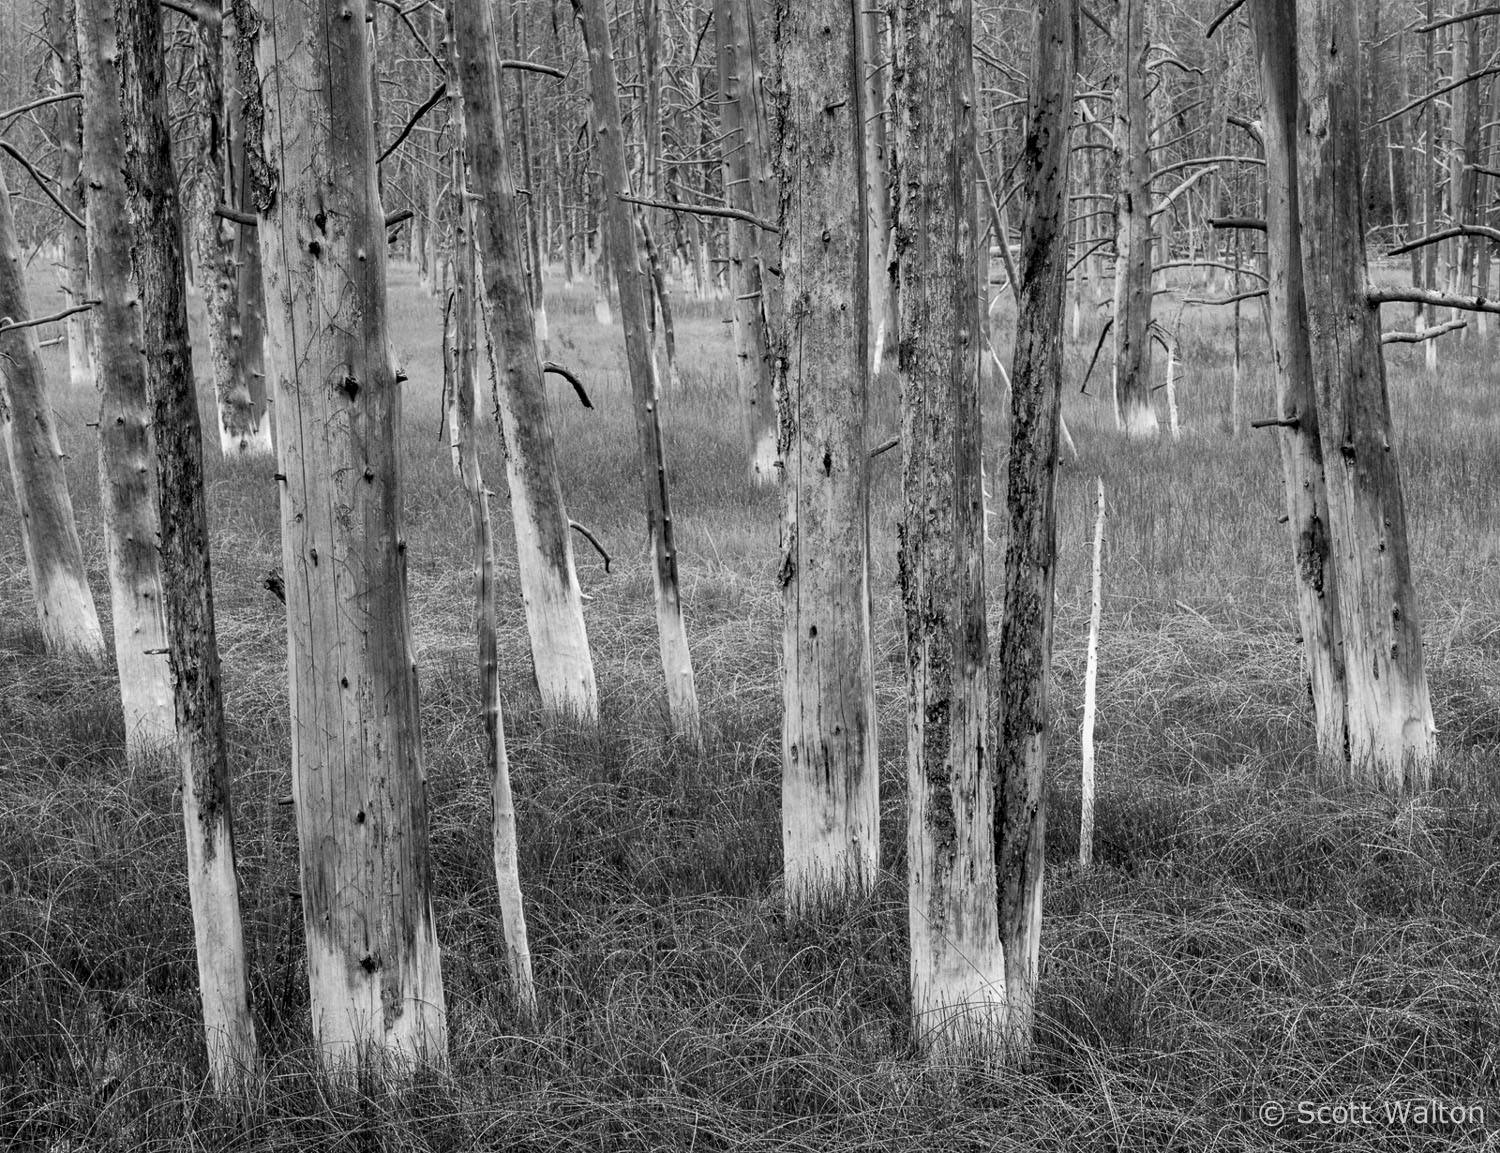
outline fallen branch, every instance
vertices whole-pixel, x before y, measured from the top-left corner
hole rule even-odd
[[[1480,225],[1459,224],[1407,242],[1389,252],[1388,256],[1398,256],[1419,248],[1461,235],[1471,235],[1482,236],[1496,242],[1500,242],[1500,230]]]
[[[433,108],[447,93],[447,82],[440,84],[424,103],[418,107],[392,142],[377,158],[376,164],[380,165],[403,142],[429,110]]]
[[[5,141],[0,140],[0,149],[7,153],[21,165],[59,210],[80,229],[86,229],[86,223],[66,206],[50,188],[41,174],[20,151]]]
[[[1243,217],[1211,217],[1208,222],[1211,228],[1218,229],[1241,229],[1265,232],[1267,228],[1266,222],[1262,219]]]
[[[214,215],[245,227],[254,228],[258,227],[258,216],[224,205],[217,205],[214,210]],[[414,210],[410,208],[403,208],[384,217],[383,226],[389,228],[415,216]]]
[[[1190,305],[1204,305],[1213,306],[1230,305],[1247,300],[1268,296],[1268,289],[1256,289],[1226,297],[1214,298],[1185,298],[1183,303]]]
[[[21,322],[15,322],[9,317],[0,317],[0,335],[12,331],[39,326],[60,321],[70,316],[90,310],[99,301],[88,301],[83,304],[71,307],[49,315]]]
[[[545,361],[542,366],[543,372],[561,376],[572,386],[584,408],[593,409],[592,404],[581,381],[573,372],[562,365],[552,361]]]
[[[619,199],[631,203],[665,210],[737,220],[780,235],[780,228],[750,213],[729,207],[654,200],[620,193]]]
[[[72,91],[50,95],[0,113],[0,122],[6,121],[32,110],[55,103],[73,99],[81,99],[81,92]]]
[[[1373,306],[1389,303],[1412,303],[1457,309],[1463,311],[1494,313],[1500,314],[1500,300],[1481,297],[1468,297],[1450,293],[1413,287],[1370,288],[1366,294],[1367,301]]]
[[[1397,331],[1385,332],[1381,334],[1381,343],[1419,343],[1439,337],[1449,332],[1467,328],[1467,321],[1455,319],[1429,328],[1411,332]]]
[[[576,531],[591,543],[602,559],[605,572],[609,574],[612,561],[610,556],[595,536],[584,526],[578,522],[569,519],[569,527]]]
[[[1244,4],[1246,0],[1231,0],[1231,3],[1212,20],[1205,29],[1205,39],[1212,38],[1218,28]]]

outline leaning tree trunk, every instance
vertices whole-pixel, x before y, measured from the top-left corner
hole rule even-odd
[[[985,608],[984,521],[979,375],[982,330],[975,291],[978,229],[971,6],[969,0],[902,0],[895,12],[896,178],[902,192],[896,213],[904,503],[899,564],[906,639],[908,762],[908,877],[912,1011],[921,1046],[938,1051],[967,1043],[998,1053],[1004,1044],[1006,978],[995,865],[995,756],[989,699],[990,666]]]
[[[598,722],[597,693],[575,565],[568,517],[564,505],[524,259],[525,233],[507,157],[498,48],[492,38],[494,20],[485,5],[458,4],[453,14],[458,45],[459,82],[464,95],[466,191],[476,197],[471,210],[479,257],[479,301],[495,362],[498,407],[504,443],[519,572],[537,683],[546,709]]]
[[[1152,306],[1151,164],[1146,61],[1150,43],[1145,31],[1145,0],[1123,0],[1114,28],[1118,42],[1118,85],[1115,95],[1115,146],[1118,184],[1115,199],[1116,221],[1116,281],[1114,307],[1114,401],[1117,426],[1130,437],[1155,437],[1159,428],[1151,399],[1151,344],[1149,332]]]
[[[776,468],[776,427],[772,375],[760,254],[763,242],[754,225],[739,220],[729,220],[729,266],[732,288],[732,328],[744,434],[749,456],[749,478],[752,484],[767,485],[779,480]],[[719,102],[726,201],[732,208],[755,214],[753,171],[764,162],[754,127],[754,94],[742,82],[742,53],[748,49],[749,37],[739,26],[750,14],[740,0],[715,0],[714,18],[718,45]]]
[[[1320,756],[1328,763],[1343,766],[1347,763],[1346,688],[1337,578],[1331,553],[1329,509],[1310,347],[1298,218],[1296,138],[1297,91],[1294,0],[1255,0],[1251,13],[1257,46],[1265,111],[1266,219],[1268,238],[1268,286],[1281,453],[1288,519],[1294,545],[1294,583],[1304,662],[1314,705]]]
[[[282,473],[282,540],[287,602],[293,786],[297,809],[308,974],[315,1039],[327,1072],[346,1083],[385,1067],[409,1075],[412,1061],[446,1062],[447,1034],[443,984],[431,902],[431,868],[416,676],[408,616],[400,459],[401,395],[388,337],[385,228],[376,182],[366,2],[356,0],[288,0],[267,9],[260,31],[260,74],[265,103],[266,147],[277,168],[275,196],[262,202],[260,225]]]
[[[219,660],[215,629],[200,425],[184,291],[181,214],[170,150],[161,10],[153,0],[114,0],[118,23],[119,79],[125,132],[128,211],[134,239],[133,263],[138,279],[145,373],[156,445],[156,485],[164,610],[175,703],[189,882],[210,1070],[216,1086],[224,1091],[254,1075],[258,1062],[240,910]],[[81,8],[92,8],[96,0],[79,0]]]
[[[779,70],[773,132],[782,197],[784,325],[775,332],[780,456],[784,463],[782,557],[784,691],[782,821],[787,899],[793,909],[872,888],[878,871],[878,750],[870,614],[868,539],[868,466],[865,431],[869,369],[862,96],[855,27],[860,7],[851,0],[822,0],[780,8],[775,28]]]
[[[502,919],[507,965],[521,1017],[535,1021],[537,1002],[519,873],[517,829],[501,706],[496,623],[495,556],[487,491],[483,483],[475,418],[478,402],[479,361],[476,316],[476,270],[470,211],[479,207],[466,196],[465,157],[472,152],[463,100],[464,83],[469,73],[480,72],[488,95],[499,96],[487,85],[493,71],[487,58],[465,70],[460,42],[473,46],[482,58],[495,56],[493,19],[490,7],[449,0],[446,43],[449,80],[449,124],[453,137],[453,170],[454,204],[451,260],[453,272],[452,335],[445,364],[448,386],[454,399],[454,437],[461,480],[469,503],[473,540],[479,683],[484,712],[492,814],[492,855]],[[471,26],[464,18],[478,17]]]
[[[640,264],[632,206],[624,197],[630,194],[612,46],[603,0],[572,0],[582,29],[590,67],[589,87],[604,191],[603,218],[609,260],[613,263],[618,289],[637,432],[639,460],[644,491],[661,657],[665,673],[670,720],[673,730],[695,745],[701,744],[700,715],[679,592],[678,565],[658,409],[657,379],[646,312],[649,291]]]
[[[1391,791],[1428,784],[1436,743],[1411,566],[1402,486],[1388,399],[1378,311],[1368,300],[1361,182],[1357,21],[1355,8],[1341,0],[1304,0],[1298,6],[1296,31],[1302,102],[1298,118],[1298,202],[1306,301],[1311,333],[1311,369],[1319,390],[1320,422],[1347,677],[1349,757],[1355,779]]]
[[[132,260],[137,239],[128,213],[125,174],[127,161],[116,42],[118,32],[113,0],[90,0],[77,6],[77,28],[83,100],[83,178],[86,186],[90,284],[98,302],[92,311],[97,381],[102,395],[100,418],[101,499],[112,600],[113,628],[129,759],[134,761],[175,741],[176,727],[162,600],[158,522],[151,462],[155,451],[141,342],[140,304]]]
[[[78,103],[66,99],[54,106],[58,150],[56,175],[60,199],[81,220],[86,212],[81,163],[81,115]],[[74,0],[50,0],[47,15],[54,89],[58,92],[77,91],[79,86],[79,64]],[[59,280],[70,306],[82,305],[88,298],[88,247],[85,227],[66,217],[59,221],[62,254]],[[80,312],[67,317],[65,324],[71,387],[79,389],[91,386],[94,379],[92,336],[94,331],[89,315]]]
[[[1030,1051],[1034,1027],[1041,924],[1045,814],[1044,783],[1052,718],[1049,702],[1057,547],[1056,485],[1061,423],[1064,305],[1068,268],[1070,130],[1074,92],[1078,10],[1075,0],[1041,0],[1021,168],[1027,214],[1022,233],[1017,332],[1011,379],[1011,431],[1007,499],[1009,522],[1006,555],[1004,613],[997,662],[1001,779],[997,790],[996,855],[1000,901],[1000,930],[1006,965],[1007,1045],[1015,1056]]]
[[[0,173],[0,366],[0,436],[5,444],[19,514],[34,603],[46,651],[57,654],[72,653],[99,659],[105,655],[103,636],[89,584],[67,485],[64,463],[50,403],[35,327],[26,327],[30,321],[22,257],[16,235],[8,188]]]

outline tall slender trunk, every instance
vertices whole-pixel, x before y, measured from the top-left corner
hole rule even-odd
[[[91,592],[74,515],[34,326],[0,332],[0,406],[0,436],[4,442],[21,523],[22,539],[38,621],[47,652],[101,658],[106,655],[103,634]],[[22,256],[16,235],[8,187],[0,173],[0,323],[26,324],[30,317]]]
[[[1026,212],[1021,241],[1018,319],[1011,382],[1011,428],[1007,496],[1008,517],[1003,625],[996,660],[1000,782],[997,795],[996,856],[1000,901],[1000,932],[1006,959],[1007,1045],[1016,1055],[1031,1049],[1039,971],[1045,815],[1044,782],[1053,720],[1048,690],[1051,674],[1057,546],[1056,487],[1062,408],[1064,298],[1068,266],[1069,165],[1078,17],[1077,0],[1041,0],[1021,168]]]
[[[496,624],[495,560],[487,491],[483,484],[475,419],[478,402],[479,359],[477,346],[475,258],[464,159],[471,151],[463,102],[465,74],[460,43],[474,46],[480,59],[468,72],[480,71],[487,80],[495,43],[489,7],[450,0],[447,10],[449,25],[446,41],[449,79],[449,122],[453,136],[453,183],[456,207],[452,232],[454,284],[452,303],[453,327],[445,365],[449,369],[447,383],[455,399],[454,433],[461,477],[470,508],[473,543],[479,684],[483,702],[492,812],[492,854],[512,989],[523,1019],[535,1020],[537,1002],[519,873],[517,830],[501,707]],[[481,95],[499,97],[498,76],[493,91]]]
[[[260,75],[265,99],[266,145],[276,164],[274,195],[261,197],[259,229],[277,395],[292,724],[292,768],[301,860],[302,900],[314,1034],[326,1070],[345,1084],[380,1071],[404,1077],[416,1060],[444,1064],[448,1045],[444,990],[431,901],[431,866],[416,675],[408,612],[400,459],[401,395],[389,345],[386,288],[386,238],[376,176],[365,0],[290,0],[267,8],[260,30]]]
[[[462,73],[455,78],[464,93],[466,191],[477,197],[470,210],[478,257],[478,299],[493,358],[520,579],[538,687],[546,709],[596,724],[598,716],[597,690],[575,567],[570,528],[559,477],[556,450],[536,338],[535,319],[525,265],[525,227],[508,161],[498,43],[490,44],[496,25],[483,6],[461,5],[453,14],[459,45],[456,62]]]
[[[774,330],[780,457],[784,463],[781,585],[784,614],[783,643],[782,823],[787,899],[793,911],[874,886],[878,867],[878,752],[870,615],[868,540],[868,469],[865,435],[869,366],[861,80],[855,39],[859,5],[852,0],[823,0],[802,4],[783,0],[775,13],[777,76],[773,122],[781,200],[784,327]]]
[[[669,714],[673,730],[696,746],[701,744],[701,721],[679,592],[678,563],[658,409],[659,397],[646,312],[649,292],[640,264],[632,206],[620,196],[630,194],[611,38],[603,0],[573,0],[574,10],[581,24],[590,67],[589,87],[604,193],[603,213],[609,257],[615,267],[636,422],[640,468],[644,492],[661,656],[666,680]]]
[[[107,132],[119,136],[123,203],[107,205],[112,193],[94,186],[92,198],[108,211],[119,208],[130,241],[129,262],[135,339],[117,356],[134,360],[144,382],[154,436],[155,482],[162,598],[175,715],[189,884],[210,1075],[218,1091],[229,1092],[255,1073],[258,1062],[240,910],[219,662],[215,632],[201,441],[184,291],[181,215],[170,152],[160,9],[152,0],[78,0],[80,51],[85,56],[84,127],[91,143]],[[87,52],[94,46],[108,46],[96,59]]]
[[[1314,706],[1320,756],[1333,765],[1347,764],[1346,689],[1337,576],[1331,551],[1330,520],[1304,289],[1297,189],[1296,118],[1298,96],[1296,70],[1294,0],[1255,0],[1251,13],[1258,53],[1263,97],[1265,101],[1266,204],[1269,274],[1268,285],[1278,416],[1288,423],[1278,431],[1289,525],[1293,542],[1295,591],[1304,665]]]
[[[889,257],[892,251],[892,201],[891,164],[886,118],[888,60],[883,51],[882,27],[887,15],[873,6],[860,13],[860,52],[866,114],[864,134],[869,263],[868,307],[871,315],[870,332],[872,380],[880,376],[886,346],[895,342],[894,298]]]
[[[897,95],[896,176],[902,193],[896,214],[904,500],[899,562],[906,637],[908,804],[908,895],[913,1023],[923,1047],[939,1051],[968,1044],[993,1052],[1003,1044],[1006,1009],[1005,954],[1000,932],[995,853],[995,748],[990,701],[990,653],[986,619],[979,363],[982,331],[974,288],[978,263],[972,23],[970,0],[904,0],[895,9],[894,88]]]
[[[129,759],[136,760],[175,741],[176,725],[163,614],[158,519],[151,462],[155,453],[142,344],[140,291],[132,261],[136,239],[129,213],[125,175],[127,156],[117,48],[118,27],[113,0],[89,0],[76,8],[83,105],[83,177],[86,188],[91,290],[99,300],[92,311],[97,381],[101,392],[100,435],[101,498],[112,599],[113,628]]]
[[[55,126],[58,147],[56,175],[60,198],[80,220],[86,212],[81,163],[82,130],[79,103],[68,99],[54,106]],[[79,86],[79,63],[74,0],[50,0],[47,12],[53,86],[57,92],[76,91]],[[80,305],[88,299],[88,250],[86,229],[65,216],[59,222],[61,245],[60,282],[70,305]],[[92,322],[85,312],[67,317],[65,329],[71,388],[78,389],[92,386],[94,379]]]
[[[1347,676],[1349,756],[1355,779],[1393,791],[1428,784],[1436,743],[1407,537],[1406,515],[1380,341],[1379,310],[1368,303],[1360,165],[1358,32],[1355,9],[1341,0],[1302,0],[1297,9],[1296,46],[1302,100],[1298,118],[1298,205],[1306,301],[1311,335],[1311,367],[1319,392],[1320,424]]]
[[[748,454],[748,473],[751,484],[764,485],[777,481],[774,397],[760,253],[762,241],[753,225],[733,219],[728,224],[730,273],[732,285],[732,326],[741,411]],[[730,206],[753,214],[756,208],[752,172],[764,161],[753,125],[755,94],[743,86],[741,51],[750,40],[737,26],[749,13],[738,0],[716,0],[714,16],[718,45],[719,99],[725,194]]]
[[[1131,437],[1154,437],[1159,429],[1151,398],[1151,343],[1149,332],[1152,305],[1151,178],[1146,59],[1151,45],[1145,29],[1146,0],[1122,0],[1115,28],[1118,50],[1119,79],[1115,97],[1115,148],[1119,183],[1116,192],[1116,276],[1114,322],[1115,371],[1114,398],[1117,426]]]

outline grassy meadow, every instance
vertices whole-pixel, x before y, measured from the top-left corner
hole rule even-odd
[[[906,1018],[903,652],[894,560],[901,466],[894,452],[874,464],[872,527],[885,879],[874,897],[791,927],[780,912],[778,494],[745,485],[725,305],[678,301],[682,387],[662,399],[687,614],[707,737],[702,756],[668,738],[620,329],[595,326],[587,287],[551,286],[552,355],[584,377],[593,411],[550,376],[568,507],[612,552],[612,571],[580,540],[578,560],[604,715],[597,733],[545,722],[531,680],[497,444],[486,455],[501,555],[504,704],[542,1021],[522,1031],[509,1002],[493,882],[471,609],[468,515],[440,430],[440,306],[402,264],[391,270],[396,347],[410,375],[405,405],[407,532],[452,1053],[450,1078],[429,1075],[398,1096],[333,1094],[316,1073],[310,1045],[290,790],[283,609],[261,584],[281,558],[273,465],[206,457],[246,930],[267,1080],[246,1113],[231,1114],[207,1094],[175,772],[170,762],[127,770],[113,672],[43,655],[14,517],[0,523],[0,1149],[93,1150],[1030,1150],[1481,1149],[1500,1126],[1500,686],[1500,418],[1492,341],[1444,339],[1441,372],[1427,376],[1420,346],[1387,350],[1443,764],[1433,792],[1396,801],[1313,780],[1312,712],[1300,674],[1278,460],[1270,430],[1230,436],[1230,315],[1159,300],[1180,338],[1182,440],[1130,445],[1115,434],[1102,371],[1079,393],[1097,325],[1070,351],[1066,415],[1082,457],[1061,472],[1053,760],[1037,1049],[1026,1069],[1001,1071],[915,1059]],[[1079,747],[1095,476],[1108,497],[1098,732],[1100,792],[1095,870],[1076,870]],[[96,597],[108,609],[88,395],[69,394],[61,350],[46,353]],[[1255,309],[1246,310],[1245,418],[1271,415],[1269,360]],[[990,392],[986,457],[995,501],[1003,506],[1005,423],[999,391]],[[1388,1120],[1386,1108],[1431,1099],[1484,1107],[1486,1118]],[[870,443],[898,430],[896,381],[878,381]],[[997,635],[1004,516],[990,552],[991,624]],[[1262,1103],[1281,1103],[1288,1123],[1267,1127]],[[1353,1104],[1353,1115],[1303,1110]]]

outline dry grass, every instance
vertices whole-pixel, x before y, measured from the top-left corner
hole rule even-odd
[[[503,557],[505,703],[543,1021],[523,1034],[508,999],[489,861],[480,718],[472,674],[466,511],[437,436],[436,307],[396,268],[397,340],[412,377],[407,407],[409,552],[452,1038],[452,1071],[399,1094],[334,1095],[314,1071],[309,1042],[288,773],[281,613],[259,582],[280,556],[271,466],[209,462],[220,633],[225,658],[245,912],[268,1079],[241,1116],[206,1095],[175,783],[168,763],[126,771],[110,673],[41,655],[15,526],[0,526],[0,757],[0,1146],[59,1150],[348,1149],[1240,1150],[1282,1148],[1291,1136],[1316,1149],[1475,1149],[1484,1127],[1386,1125],[1379,1102],[1429,1097],[1486,1103],[1498,1128],[1496,957],[1500,595],[1495,563],[1500,422],[1479,343],[1457,346],[1439,379],[1425,379],[1418,350],[1389,353],[1438,717],[1446,750],[1440,790],[1394,802],[1311,780],[1312,731],[1289,596],[1277,461],[1268,433],[1229,438],[1225,316],[1186,313],[1180,401],[1189,430],[1181,444],[1123,445],[1102,402],[1070,394],[1067,414],[1084,459],[1061,476],[1053,790],[1038,1048],[1028,1069],[1000,1071],[915,1060],[905,1021],[903,699],[894,552],[899,465],[877,464],[873,526],[886,878],[872,898],[789,929],[780,912],[777,496],[743,487],[725,332],[715,305],[680,308],[684,388],[665,402],[687,610],[709,742],[701,758],[667,739],[619,331],[594,329],[585,289],[553,298],[554,355],[583,372],[597,408],[583,412],[560,385],[557,418],[570,511],[607,542],[615,572],[579,552],[604,717],[597,734],[557,728],[539,715],[510,559]],[[1075,872],[1078,740],[1094,474],[1104,474],[1110,502],[1100,713],[1097,870]],[[90,397],[58,398],[96,594],[105,590],[89,430]],[[1379,1124],[1265,1128],[1256,1112],[1262,1101],[1372,1104]],[[1245,413],[1269,412],[1263,343],[1248,333]],[[875,406],[882,433],[896,422],[889,377]],[[1092,339],[1069,359],[1079,379]]]

